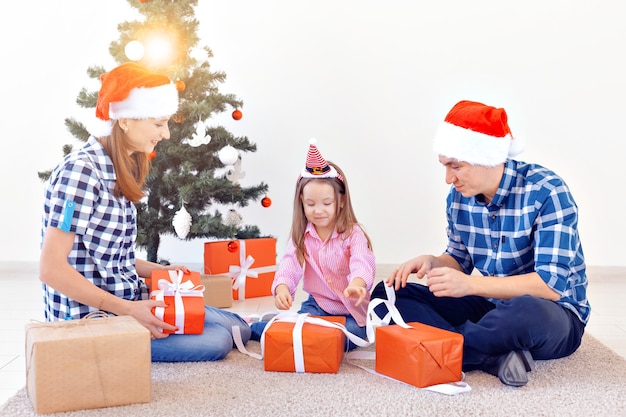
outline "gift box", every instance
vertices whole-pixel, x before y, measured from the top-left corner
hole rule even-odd
[[[220,308],[228,308],[232,306],[232,279],[225,275],[211,275],[201,274],[201,281],[205,288],[204,295],[204,301],[205,305]]]
[[[406,328],[396,325],[381,326],[376,328],[376,355],[375,370],[379,373],[420,388],[428,387],[432,385],[462,381],[463,338],[461,334],[414,322],[408,323],[411,328]]]
[[[296,325],[295,321],[278,321],[269,322],[263,335],[264,369],[268,371],[320,373],[337,373],[344,356],[345,341],[346,337],[342,330],[335,327],[328,327],[307,322],[303,323],[301,330],[301,337],[295,339],[301,342],[301,346],[294,346],[294,329]],[[345,317],[339,316],[325,316],[316,318],[345,325]],[[303,357],[303,362],[297,366],[295,357]]]
[[[225,274],[232,278],[232,299],[237,300],[271,295],[271,289],[276,269],[276,238],[258,238],[239,240],[205,242],[204,249],[204,273],[212,275]]]
[[[25,328],[26,350],[26,390],[36,413],[43,414],[151,402],[151,340],[149,331],[130,316],[110,316],[110,317],[27,324]]]
[[[154,270],[151,275],[150,286],[152,299],[165,301],[167,307],[157,307],[152,311],[156,317],[177,327],[177,331],[162,330],[163,333],[172,334],[202,334],[204,329],[205,310],[204,305],[204,291],[199,272],[192,272],[185,274],[180,270]]]

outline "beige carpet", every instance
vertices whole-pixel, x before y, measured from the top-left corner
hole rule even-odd
[[[251,416],[259,417],[274,416],[545,416],[626,416],[626,360],[587,334],[580,349],[570,357],[553,361],[539,361],[526,387],[514,388],[502,385],[496,377],[478,371],[468,373],[465,380],[473,387],[471,392],[453,396],[430,392],[372,374],[348,363],[343,363],[338,374],[305,374],[264,372],[262,362],[234,350],[224,361],[201,363],[153,364],[152,399],[151,403],[54,414],[58,416]],[[36,416],[23,388],[0,409],[0,416]],[[259,353],[261,348],[258,342],[248,342],[248,350]],[[369,365],[374,363],[358,362]]]

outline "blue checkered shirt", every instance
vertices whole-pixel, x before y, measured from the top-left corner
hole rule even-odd
[[[136,206],[124,197],[115,197],[113,193],[116,177],[112,162],[100,143],[91,137],[82,148],[67,155],[59,166],[55,168],[50,177],[45,191],[44,212],[42,219],[42,239],[47,227],[51,226],[75,234],[74,244],[67,259],[70,264],[87,279],[97,286],[119,297],[130,300],[147,298],[147,287],[136,273],[134,246],[137,231],[136,226]],[[70,299],[44,283],[45,320],[52,321],[69,318],[78,319],[95,309]]]
[[[469,198],[464,197],[452,187],[447,199],[448,241],[447,253],[456,259],[465,273],[470,274],[475,269],[485,276],[508,276],[537,272],[549,287],[562,296],[557,303],[575,312],[584,324],[589,320],[590,308],[586,294],[587,282],[585,261],[578,231],[578,208],[565,182],[553,172],[541,166],[513,160],[507,160],[500,185],[492,201],[487,204],[482,195]]]

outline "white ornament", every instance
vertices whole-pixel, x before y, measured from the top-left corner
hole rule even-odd
[[[211,136],[206,133],[206,127],[204,123],[200,119],[196,124],[196,132],[192,136],[192,140],[186,139],[183,142],[193,147],[197,147],[204,144],[208,144],[211,140]]]
[[[239,184],[239,180],[243,179],[245,177],[245,173],[241,168],[241,157],[238,157],[237,162],[227,170],[226,174],[226,178],[232,182],[234,184]]]
[[[226,215],[224,220],[224,224],[228,226],[231,226],[237,228],[241,225],[242,221],[242,217],[236,210],[231,208]]]
[[[221,162],[225,165],[234,165],[237,160],[239,156],[239,152],[235,148],[230,145],[224,147],[218,152],[218,156]]]
[[[192,221],[191,215],[187,211],[183,205],[180,210],[176,212],[173,219],[172,224],[179,238],[184,239],[189,232]]]

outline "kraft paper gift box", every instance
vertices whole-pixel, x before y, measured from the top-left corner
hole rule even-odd
[[[227,308],[232,307],[232,279],[225,275],[209,275],[201,274],[201,281],[205,288],[204,295],[204,301],[205,305],[220,308]]]
[[[43,414],[151,402],[151,340],[149,331],[130,316],[110,316],[110,317],[27,324],[25,328],[26,350],[26,390],[36,413]]]
[[[162,330],[163,333],[172,334],[203,334],[205,312],[204,305],[204,291],[199,272],[192,272],[186,275],[180,270],[154,270],[151,275],[150,286],[152,299],[165,301],[168,307],[155,307],[154,315],[164,321],[177,327],[177,331]]]
[[[462,381],[463,336],[457,333],[415,322],[408,323],[412,328],[408,329],[397,325],[380,326],[376,328],[376,353],[375,370],[379,373],[421,388],[439,384]]]
[[[342,330],[332,327],[326,327],[321,325],[304,322],[302,329],[302,352],[304,365],[302,370],[297,370],[294,353],[294,338],[293,334],[295,322],[277,320],[270,323],[264,334],[264,371],[323,373],[337,373],[344,356],[345,341],[346,337]],[[339,316],[325,316],[316,318],[345,325],[345,317]]]
[[[245,239],[241,240],[205,242],[204,249],[204,273],[213,275],[220,274],[226,274],[232,278],[232,300],[242,300],[248,298],[272,295],[271,289],[276,269],[276,238],[258,238],[256,239]]]

